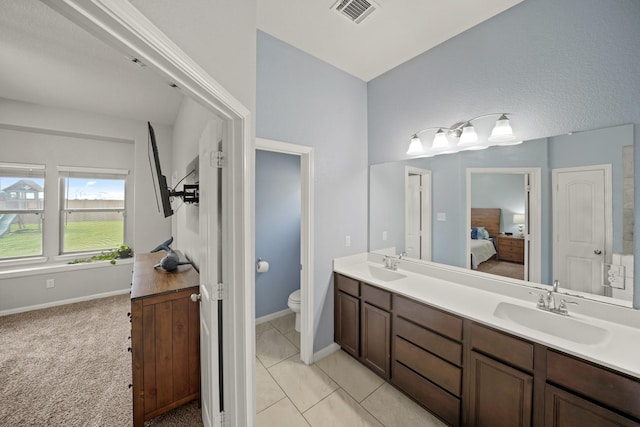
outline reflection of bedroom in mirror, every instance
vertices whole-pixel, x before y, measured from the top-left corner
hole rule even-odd
[[[521,280],[539,282],[541,275],[541,193],[541,172],[539,168],[467,168],[467,268],[482,272]]]
[[[519,169],[469,169],[467,191],[469,227],[468,252],[468,267],[478,271],[523,280],[529,280],[531,263],[530,258],[536,256],[530,252],[530,242],[539,240],[537,228],[529,225],[532,216],[530,212],[531,205],[538,206],[536,194],[531,195],[531,189],[540,187],[535,183],[531,184],[530,180],[536,180],[539,175],[535,170]]]

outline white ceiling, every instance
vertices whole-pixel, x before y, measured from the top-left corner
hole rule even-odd
[[[145,121],[173,124],[182,98],[180,92],[171,88],[152,71],[134,64],[127,58],[69,21],[38,0],[0,0],[0,97],[44,105],[99,113]],[[360,24],[355,24],[329,8],[335,0],[257,0],[258,28],[363,80],[367,81],[523,0],[384,0],[377,3],[381,6]]]
[[[182,97],[179,91],[171,88],[152,71],[134,64],[125,56],[116,51],[71,22],[38,0],[1,0],[0,13],[0,97],[49,106],[94,112],[119,117],[170,124],[174,122]]]
[[[349,73],[363,80],[368,81],[505,10],[521,2],[521,0],[372,0],[380,6],[358,25],[330,8],[337,0],[257,0],[257,25],[259,29]]]

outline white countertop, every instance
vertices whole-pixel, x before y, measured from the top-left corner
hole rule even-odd
[[[594,362],[630,375],[640,379],[640,311],[564,295],[555,295],[556,303],[562,298],[580,304],[568,306],[570,318],[585,323],[605,329],[609,333],[602,343],[594,344],[582,344],[518,324],[495,316],[494,312],[498,304],[503,302],[536,310],[536,297],[528,293],[532,291],[542,292],[546,286],[539,285],[540,289],[533,289],[524,282],[500,279],[493,276],[453,267],[448,267],[433,263],[400,261],[397,272],[406,277],[390,281],[378,280],[370,273],[369,266],[383,267],[382,254],[365,253],[334,260],[334,271],[458,315],[494,328]],[[554,316],[552,322],[565,320],[563,316],[539,310],[542,315]]]

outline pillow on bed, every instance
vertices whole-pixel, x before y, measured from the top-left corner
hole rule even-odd
[[[488,240],[490,237],[489,232],[483,227],[478,227],[478,239]]]
[[[472,227],[471,230],[471,239],[478,239],[478,228],[476,227]]]
[[[481,240],[485,240],[490,239],[490,236],[488,231],[483,227],[472,227],[471,230],[471,239]]]

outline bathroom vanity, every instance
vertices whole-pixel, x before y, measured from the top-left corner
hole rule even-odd
[[[536,309],[536,296],[528,295],[532,288],[511,290],[511,296],[492,292],[499,283],[467,272],[403,261],[398,272],[383,268],[382,256],[369,254],[334,262],[335,340],[344,350],[448,424],[454,426],[640,426],[640,358],[638,354],[640,331],[632,318],[631,324],[617,323],[576,313],[567,317]],[[581,301],[579,306],[570,305],[570,309],[587,310],[590,303]],[[559,302],[565,295],[555,295]],[[605,313],[613,308],[603,307]]]

